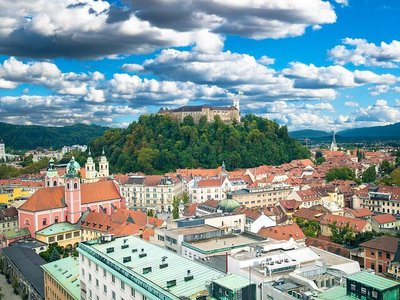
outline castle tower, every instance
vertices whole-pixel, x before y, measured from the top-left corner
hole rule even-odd
[[[99,177],[108,177],[109,175],[109,164],[105,155],[104,148],[103,146],[102,155],[100,158],[99,167]]]
[[[243,92],[239,91],[237,95],[238,96],[234,96],[233,101],[233,105],[238,111],[238,120],[236,121],[240,122],[240,99],[239,99],[242,94],[243,96]]]
[[[89,155],[85,164],[85,168],[86,176],[85,180],[89,182],[92,182],[96,177],[96,173],[95,164],[92,157],[91,156],[91,152],[89,148],[89,152],[88,155]]]
[[[0,141],[0,162],[6,162],[6,158],[5,145],[4,141],[1,138]]]
[[[73,223],[77,223],[81,215],[81,199],[80,180],[77,172],[75,168],[75,162],[73,157],[69,164],[69,168],[67,174],[66,173],[64,192],[65,190],[65,203],[67,207],[66,221]]]
[[[45,180],[45,187],[54,187],[59,185],[58,180],[59,176],[57,171],[54,165],[54,161],[52,157],[49,161],[49,165],[46,173]]]
[[[335,134],[336,134],[334,130],[333,133],[332,141],[330,149],[332,151],[338,151],[338,148],[336,142]]]

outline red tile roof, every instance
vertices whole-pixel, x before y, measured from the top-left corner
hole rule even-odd
[[[314,221],[320,221],[326,214],[327,213],[320,210],[316,210],[308,208],[301,208],[293,214],[294,217]]]
[[[299,196],[302,201],[305,202],[318,200],[321,198],[319,194],[315,191],[311,189],[307,190],[296,191],[296,192]]]
[[[361,219],[345,217],[343,216],[328,214],[326,214],[322,219],[320,223],[324,225],[334,224],[332,223],[336,222],[336,226],[341,228],[346,226],[347,224],[356,232],[361,232],[365,227],[368,223],[367,221]]]
[[[354,217],[359,218],[371,216],[374,214],[367,208],[364,208],[356,209],[345,208],[345,210],[353,215]]]
[[[220,178],[216,179],[206,179],[198,181],[197,186],[200,187],[220,187],[223,183],[224,179]]]
[[[278,240],[290,240],[288,239],[292,238],[295,240],[302,240],[306,238],[300,227],[295,223],[292,224],[288,225],[280,225],[266,228],[266,227],[261,228],[257,234],[258,235],[264,237],[266,237]]]
[[[58,187],[53,187],[38,189],[18,210],[30,211],[33,212],[65,207],[66,206],[63,200],[65,198],[63,185]],[[118,189],[115,185],[113,181],[100,181],[102,182],[81,184],[81,200],[82,204],[86,204],[103,201],[121,199],[121,196]]]
[[[301,202],[293,199],[291,200],[283,200],[279,201],[279,204],[287,210],[296,210],[301,204]]]
[[[372,216],[372,219],[378,223],[381,224],[392,223],[397,221],[397,219],[391,214],[382,214],[378,215]]]
[[[365,248],[369,248],[386,251],[392,253],[396,253],[399,245],[400,239],[398,238],[386,236],[381,236],[376,238],[360,244],[360,246]]]
[[[266,209],[254,208],[250,208],[243,206],[241,206],[234,210],[234,213],[237,214],[245,214],[247,218],[254,220],[256,220],[263,214],[267,216],[274,216],[274,213]]]

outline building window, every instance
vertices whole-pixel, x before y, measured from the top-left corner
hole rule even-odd
[[[99,285],[99,281],[100,280],[96,279],[96,286],[98,289]]]
[[[382,268],[383,270],[382,265],[379,264],[378,267],[378,272],[381,273],[382,273]]]
[[[122,280],[121,282],[121,289],[124,290],[125,290],[125,284]]]
[[[89,280],[91,283],[92,279],[92,276],[89,272]]]
[[[378,292],[376,291],[372,291],[371,296],[373,297],[371,298],[378,299]]]
[[[55,217],[54,222],[57,223],[58,223],[58,217]]]
[[[97,273],[98,271],[98,265],[96,263],[95,267]]]
[[[382,251],[378,251],[378,257],[382,257]]]
[[[361,293],[365,295],[367,291],[365,287],[361,287]]]
[[[42,220],[42,225],[45,226],[47,225],[47,220],[48,219],[44,218]]]
[[[77,183],[74,183],[74,189],[77,189],[78,187]]]
[[[135,289],[131,287],[131,296],[135,297]]]
[[[103,269],[103,276],[106,277],[107,273],[106,275],[106,271],[107,270]]]
[[[115,277],[116,276],[112,275],[112,283],[115,283]]]
[[[374,250],[371,250],[370,252],[371,256],[375,256],[375,254]]]
[[[112,300],[115,300],[116,299],[116,295],[114,291],[112,291]]]
[[[391,259],[390,253],[386,253],[386,259]]]
[[[352,291],[355,291],[356,289],[356,285],[355,284],[351,284],[351,286],[350,286]]]
[[[106,293],[107,293],[107,286],[105,285],[103,285],[103,292]]]

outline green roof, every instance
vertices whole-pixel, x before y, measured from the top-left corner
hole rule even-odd
[[[346,295],[346,288],[341,286],[337,286],[329,289],[318,295],[319,296],[315,299],[326,300],[354,300],[354,298]]]
[[[350,280],[356,281],[361,283],[367,286],[369,286],[382,291],[383,290],[389,289],[396,286],[400,286],[400,283],[380,276],[375,275],[366,271],[362,271],[346,277]]]
[[[69,257],[62,259],[42,265],[41,267],[62,286],[74,299],[80,299],[80,284],[79,273],[80,275],[79,259],[76,257]]]
[[[221,286],[222,286],[233,291],[236,291],[241,289],[249,285],[249,279],[235,274],[230,274],[218,279],[214,280],[214,282]]]
[[[47,236],[64,233],[67,232],[78,230],[80,230],[80,229],[79,225],[75,224],[72,224],[68,222],[63,222],[61,223],[56,223],[51,225],[36,232],[36,234]]]
[[[241,206],[239,202],[233,199],[228,199],[228,198],[219,202],[217,208],[223,210],[221,211],[226,212],[228,213],[233,211],[237,208]]]
[[[30,236],[30,231],[27,229],[29,228],[22,228],[18,229],[10,229],[3,231],[2,235],[4,236],[6,240],[17,238],[21,237]]]
[[[78,251],[84,255],[93,255],[90,252],[94,249],[99,252],[100,257],[105,257],[117,267],[121,266],[125,267],[127,271],[144,282],[171,295],[171,299],[177,299],[181,297],[192,297],[206,291],[206,283],[215,279],[227,276],[227,275],[195,261],[190,260],[184,257],[160,247],[147,242],[139,238],[131,236],[121,238],[117,238],[112,242],[96,244],[83,242],[79,246]],[[167,288],[167,281],[176,280],[176,285]],[[110,271],[117,272],[116,269],[106,265]],[[159,268],[162,263],[168,264],[165,268]],[[143,270],[147,268],[152,268],[148,274]],[[188,280],[184,280],[187,275],[194,276]],[[106,253],[109,248],[114,248],[112,252]],[[130,261],[124,262],[124,258],[129,257]],[[138,256],[142,253],[147,255],[143,257]],[[235,278],[236,281],[243,283],[240,279]]]

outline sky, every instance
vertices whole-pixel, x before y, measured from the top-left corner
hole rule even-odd
[[[400,38],[397,24],[400,13],[400,1],[390,0],[171,0],[56,0],[16,1],[0,0],[0,121],[15,124],[31,124],[60,126],[78,123],[97,124],[114,127],[125,127],[144,113],[155,113],[162,107],[176,108],[185,105],[232,105],[233,99],[239,96],[242,115],[252,113],[272,119],[292,130],[309,128],[327,131],[390,124],[400,121]]]

